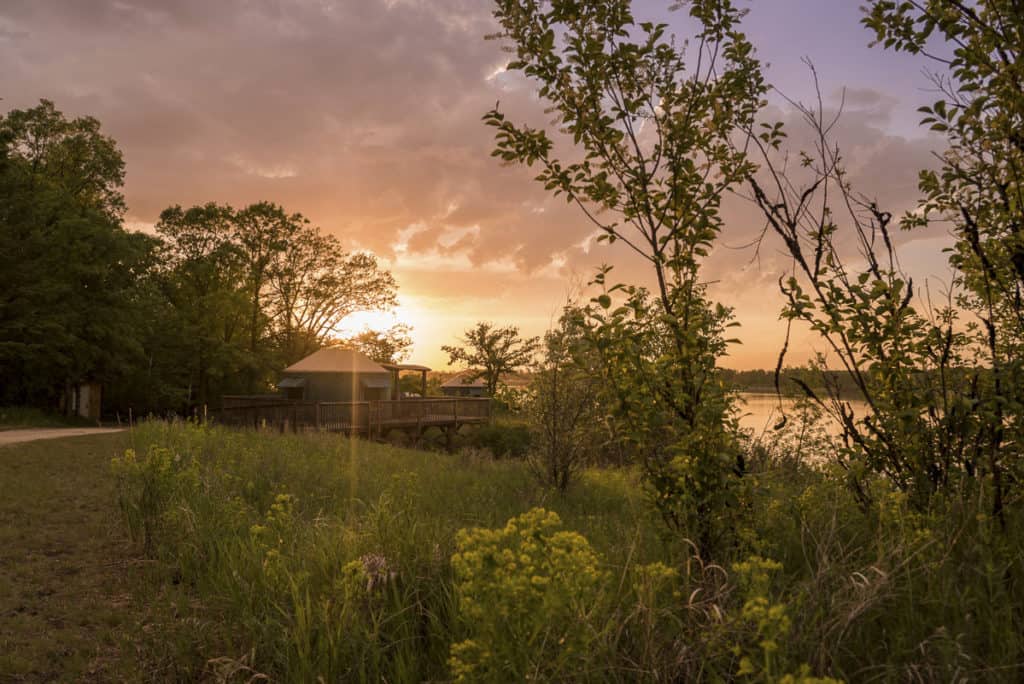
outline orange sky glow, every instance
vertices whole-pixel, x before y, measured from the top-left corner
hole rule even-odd
[[[373,252],[396,275],[400,304],[393,314],[357,314],[341,326],[349,333],[398,321],[412,325],[415,346],[408,360],[443,370],[448,360],[440,348],[478,321],[518,325],[525,335],[539,335],[556,319],[565,299],[606,262],[623,282],[646,283],[649,275],[643,264],[619,247],[595,245],[593,228],[576,209],[545,193],[528,169],[503,166],[490,156],[494,138],[480,118],[498,100],[511,119],[542,126],[549,122],[532,83],[503,69],[508,57],[498,42],[482,38],[496,29],[487,0],[283,0],[276,2],[185,0],[81,0],[74,2],[11,1],[0,4],[0,91],[6,109],[29,107],[46,97],[69,115],[95,115],[125,153],[128,226],[148,230],[164,207],[217,201],[238,207],[265,199],[305,215],[349,249]],[[941,141],[917,130],[915,108],[932,100],[919,60],[867,47],[871,37],[859,24],[858,4],[847,0],[775,0],[748,3],[747,29],[767,67],[767,77],[789,96],[805,100],[813,95],[803,56],[815,60],[828,107],[836,107],[845,86],[845,113],[836,132],[855,186],[897,215],[915,206],[918,169],[931,165]],[[777,244],[768,239],[758,252],[747,246],[764,225],[748,201],[730,196],[722,209],[727,224],[705,270],[715,298],[735,308],[742,345],[734,346],[722,365],[736,368],[773,367],[784,336],[777,279],[790,265]],[[898,237],[905,267],[936,290],[949,278],[940,249],[947,241],[940,227]],[[636,0],[636,18],[665,21],[683,37],[691,32],[684,12],[668,12],[669,1]],[[797,118],[781,97],[772,95],[766,116],[787,122],[795,146],[801,142]],[[791,345],[790,362],[804,362],[821,345],[798,329]]]

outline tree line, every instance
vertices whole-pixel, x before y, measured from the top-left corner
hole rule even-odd
[[[354,311],[388,309],[396,304],[397,286],[391,274],[370,254],[345,252],[336,238],[325,234],[303,217],[268,201],[237,208],[216,203],[184,208],[174,204],[161,213],[153,234],[125,230],[124,165],[122,154],[94,117],[67,118],[45,99],[35,108],[11,111],[0,118],[0,343],[0,404],[59,408],[78,383],[101,382],[106,411],[185,412],[217,403],[223,393],[267,393],[278,370],[336,339],[338,323]],[[411,344],[408,326],[397,326],[388,332],[366,331],[344,341],[384,361],[402,357]]]

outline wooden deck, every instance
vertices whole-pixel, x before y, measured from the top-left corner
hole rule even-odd
[[[420,432],[429,427],[457,430],[462,425],[488,422],[490,418],[490,398],[433,398],[351,402],[326,402],[290,401],[275,397],[249,397],[227,396],[217,418],[221,424],[292,431],[310,430],[340,432],[378,437],[391,429],[416,430]]]

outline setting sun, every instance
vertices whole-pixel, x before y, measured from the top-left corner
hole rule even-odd
[[[360,311],[345,317],[335,329],[339,336],[345,338],[359,333],[366,329],[380,332],[385,331],[398,323],[408,323],[408,313],[400,306],[391,311]]]

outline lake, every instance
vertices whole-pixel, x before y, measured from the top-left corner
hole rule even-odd
[[[797,399],[786,397],[780,398],[773,394],[751,393],[739,393],[742,402],[741,409],[740,427],[753,430],[755,437],[763,432],[771,430],[781,417],[780,408],[788,413],[797,405]],[[866,413],[866,404],[859,400],[848,400],[856,415],[860,416]],[[828,427],[830,432],[839,433],[839,425],[830,419]]]

